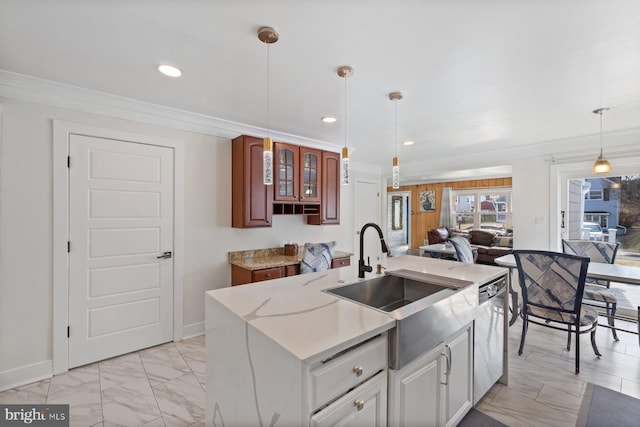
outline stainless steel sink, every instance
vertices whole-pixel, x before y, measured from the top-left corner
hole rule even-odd
[[[449,336],[471,322],[474,318],[478,302],[478,284],[471,282],[404,270],[390,271],[383,276],[356,282],[325,290],[325,292],[386,313],[396,320],[396,326],[389,334],[390,343],[389,356],[389,364],[391,368],[398,369],[441,343]]]
[[[392,275],[386,275],[380,277],[350,284],[327,290],[328,292],[359,303],[374,308],[387,312],[393,311],[426,297],[449,288],[429,283],[422,282]]]

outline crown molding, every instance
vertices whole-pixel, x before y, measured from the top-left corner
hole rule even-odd
[[[0,69],[0,97],[105,116],[147,124],[231,139],[243,134],[260,137],[267,136],[267,129],[196,113],[78,87]],[[342,146],[340,145],[281,132],[269,131],[268,134],[274,139],[325,150],[339,152]]]

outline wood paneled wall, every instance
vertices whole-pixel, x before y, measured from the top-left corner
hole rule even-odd
[[[508,187],[512,187],[512,178],[501,178],[447,182],[420,184],[402,186],[395,190],[390,187],[386,188],[388,193],[399,191],[411,192],[411,213],[410,217],[411,225],[411,243],[410,247],[414,249],[424,245],[424,241],[427,237],[427,231],[431,229],[439,226],[442,192],[443,187],[450,187],[454,190],[461,190],[479,188]],[[436,208],[435,212],[420,212],[418,207],[419,205],[419,193],[425,191],[431,191],[435,191],[436,199]]]

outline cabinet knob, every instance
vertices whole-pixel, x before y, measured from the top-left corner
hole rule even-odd
[[[265,275],[267,276],[265,277],[271,277],[271,274],[269,273]]]
[[[362,400],[358,399],[354,401],[354,406],[358,409],[356,410],[361,411],[362,410],[364,406],[364,401]]]
[[[363,373],[363,368],[359,366],[355,366],[353,369],[353,371],[356,375],[358,377],[362,375]]]

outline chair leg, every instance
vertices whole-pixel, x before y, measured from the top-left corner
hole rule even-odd
[[[579,324],[575,326],[576,328],[575,335],[576,333],[576,340],[575,347],[576,351],[575,358],[575,374],[579,374],[580,370],[579,371],[580,359],[580,347],[579,332],[580,332],[579,328]]]
[[[522,355],[527,331],[528,327],[528,319],[526,314],[522,313],[523,325],[520,346],[518,351],[518,355]]]
[[[599,358],[602,356],[597,347],[596,342],[595,336],[597,327],[593,327],[595,328],[591,331],[591,342],[595,355]]]
[[[611,329],[613,337],[615,341],[619,341],[615,327],[615,315],[617,308],[617,303],[606,303],[607,309],[608,321],[609,327],[610,325],[612,329]]]
[[[567,351],[570,351],[571,341],[571,327],[569,324],[568,328],[568,332],[567,347],[566,346]]]

